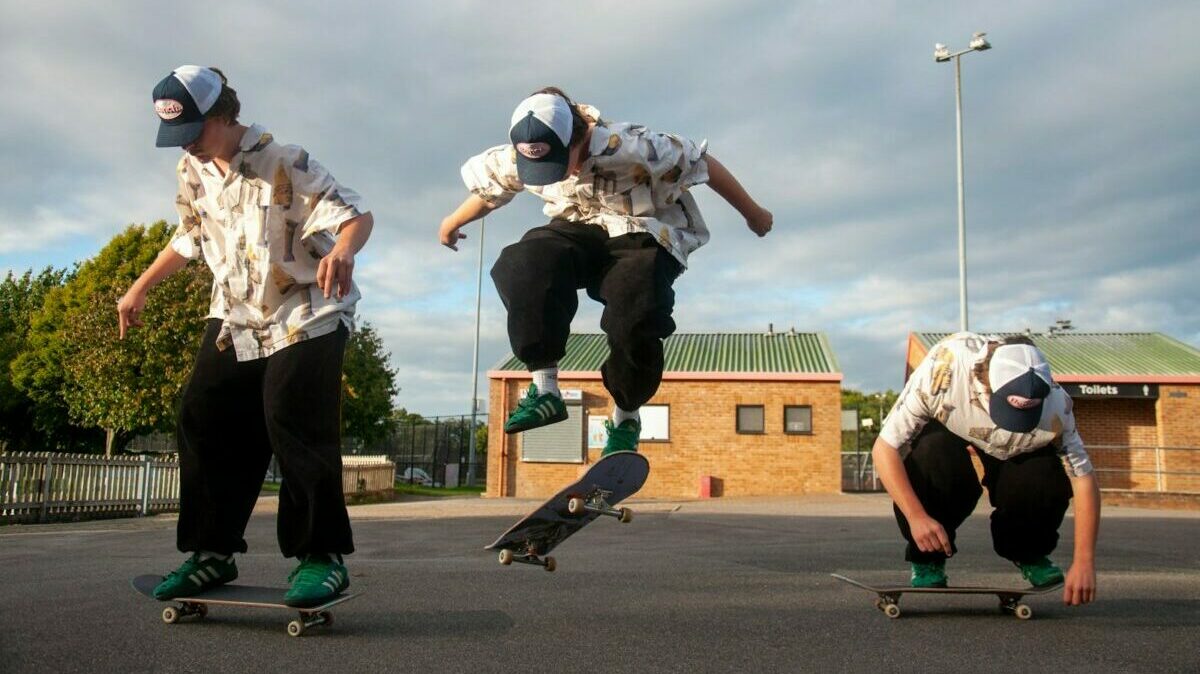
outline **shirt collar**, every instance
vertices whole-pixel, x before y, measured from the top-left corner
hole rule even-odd
[[[222,178],[227,182],[232,181],[234,176],[239,174],[242,163],[242,154],[254,147],[268,134],[264,126],[256,123],[248,126],[238,143],[238,152],[230,159],[230,174]],[[220,174],[213,165],[211,161],[200,166],[200,170],[211,177],[222,179]]]

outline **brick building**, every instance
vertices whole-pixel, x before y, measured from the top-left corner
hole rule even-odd
[[[643,431],[639,449],[651,462],[651,474],[639,496],[651,498],[688,498],[698,496],[705,477],[714,496],[782,495],[840,491],[840,373],[832,350],[823,334],[790,332],[758,334],[677,334],[665,340],[665,375],[656,396],[642,409]],[[503,433],[503,423],[532,380],[521,362],[509,356],[488,373],[490,383],[487,497],[546,498],[575,478],[581,470],[597,460],[604,443],[603,420],[611,417],[613,403],[602,383],[599,367],[609,353],[604,335],[572,334],[560,364],[559,385],[568,403],[569,420],[514,436]]]
[[[1063,386],[1072,397],[1079,431],[1096,467],[1102,488],[1114,495],[1125,491],[1136,497],[1149,492],[1166,495],[1200,495],[1200,350],[1159,333],[1025,333],[1048,358],[1056,382]],[[912,332],[908,340],[905,380],[934,345],[950,333]],[[1019,333],[997,333],[1003,337]]]

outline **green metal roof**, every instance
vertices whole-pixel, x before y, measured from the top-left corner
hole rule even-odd
[[[1055,374],[1096,375],[1200,375],[1200,350],[1160,333],[1014,333],[994,333],[980,332],[984,335],[1001,337],[1025,335],[1043,352]],[[918,332],[914,334],[919,342],[928,349],[952,333]]]
[[[763,333],[707,334],[676,334],[664,340],[665,372],[836,373],[840,370],[825,334],[779,332],[769,335]],[[604,334],[570,334],[565,357],[558,363],[561,371],[597,371],[610,352]],[[503,371],[522,371],[527,368],[510,353],[492,369]]]

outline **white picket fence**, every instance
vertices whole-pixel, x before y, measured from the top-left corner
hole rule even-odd
[[[177,510],[179,502],[179,464],[173,455],[104,458],[92,455],[42,453],[0,453],[0,524],[144,515]]]
[[[342,456],[343,470],[343,490],[346,497],[374,493],[391,492],[395,485],[395,464],[384,455],[358,456]]]

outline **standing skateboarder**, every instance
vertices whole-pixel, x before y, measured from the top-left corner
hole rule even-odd
[[[192,595],[238,577],[233,554],[248,550],[243,535],[273,450],[284,476],[279,498],[278,537],[283,555],[299,558],[285,602],[295,606],[316,606],[349,587],[349,577],[340,555],[353,552],[352,533],[343,498],[339,440],[342,358],[360,292],[352,281],[354,257],[369,237],[374,222],[354,191],[343,186],[301,147],[280,145],[263,127],[239,124],[240,102],[220,70],[183,65],[155,86],[153,97],[160,123],[156,146],[184,148],[177,168],[179,225],[175,237],[118,303],[120,335],[137,325],[150,288],[201,255],[214,273],[214,285],[208,321],[190,380],[183,393],[177,430],[181,473],[181,501],[176,545],[191,556],[153,591],[159,600]]]
[[[505,248],[490,272],[508,313],[508,332],[513,352],[531,370],[533,382],[504,426],[507,433],[516,433],[565,420],[568,414],[557,384],[558,363],[564,354],[580,287],[605,306],[601,320],[611,353],[601,368],[603,380],[615,403],[603,455],[637,448],[641,427],[638,409],[654,395],[660,383],[664,364],[662,340],[674,332],[672,284],[685,268],[689,254],[707,242],[709,233],[689,188],[705,182],[745,217],[748,227],[761,238],[772,228],[772,214],[757,204],[722,164],[707,153],[706,145],[639,125],[604,121],[594,107],[574,104],[561,90],[549,86],[520,102],[510,119],[509,144],[493,147],[468,160],[460,172],[471,194],[440,226],[440,241],[455,251],[463,226],[508,203],[524,189],[544,199],[548,224],[528,230],[520,241]]]
[[[982,490],[968,452],[968,444],[976,447],[992,507],[991,528],[995,553],[1013,562],[1032,585],[1040,588],[1064,581],[1063,571],[1050,560],[1070,498],[1075,497],[1074,560],[1065,578],[1064,602],[1075,606],[1095,599],[1094,555],[1100,512],[1099,490],[1087,452],[1076,429],[1070,397],[1053,380],[1044,355],[1024,336],[1000,341],[962,331],[935,345],[912,375],[886,420],[872,451],[876,467],[891,498],[901,533],[908,541],[906,560],[911,562],[913,587],[946,587],[945,560],[956,552],[955,531],[974,509]]]

